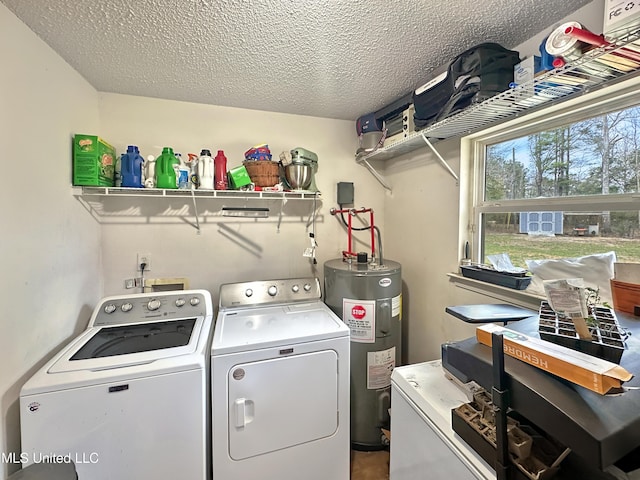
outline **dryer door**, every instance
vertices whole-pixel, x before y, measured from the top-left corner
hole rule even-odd
[[[235,365],[228,373],[229,454],[235,461],[313,441],[333,435],[338,427],[338,358],[335,351],[328,350],[306,354]]]

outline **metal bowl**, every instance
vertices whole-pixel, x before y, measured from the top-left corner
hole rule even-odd
[[[292,189],[301,190],[305,190],[311,185],[313,170],[311,166],[304,164],[297,164],[296,163],[285,166],[285,178]]]

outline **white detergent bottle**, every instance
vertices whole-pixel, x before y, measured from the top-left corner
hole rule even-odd
[[[198,170],[199,184],[198,188],[203,189],[207,189],[214,190],[214,161],[209,150],[207,149],[203,149],[198,160],[197,166]]]
[[[144,172],[144,186],[147,188],[155,188],[155,157],[152,155],[148,155],[146,163],[145,161],[143,166]]]

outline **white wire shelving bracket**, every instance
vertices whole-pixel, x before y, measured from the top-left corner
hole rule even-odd
[[[458,181],[457,176],[437,151],[433,144],[446,139],[462,137],[544,107],[564,101],[597,88],[601,88],[640,74],[640,70],[621,60],[625,51],[640,52],[640,31],[634,31],[605,46],[591,49],[576,60],[569,62],[562,67],[549,71],[537,76],[532,80],[518,85],[481,102],[473,104],[461,111],[421,130],[409,133],[406,137],[388,146],[383,146],[369,153],[356,155],[356,162],[366,167],[386,189],[391,190],[391,187],[384,177],[371,166],[370,160],[388,160],[424,147],[426,143],[449,172]]]
[[[421,132],[421,136],[426,144],[432,151],[436,156],[442,164],[455,179],[457,185],[459,182],[459,177],[455,172],[448,164],[429,140],[423,132]]]

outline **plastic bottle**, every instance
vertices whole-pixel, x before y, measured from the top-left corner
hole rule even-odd
[[[175,153],[175,155],[178,160],[178,164],[174,165],[174,169],[176,173],[176,181],[178,189],[189,189],[190,179],[189,171],[189,167],[184,162],[180,153]]]
[[[199,188],[198,162],[198,155],[193,153],[188,153],[188,160],[187,164],[190,169],[190,176],[189,183],[191,189],[195,189]]]
[[[175,156],[172,147],[164,147],[161,155],[156,160],[156,167],[155,171],[156,179],[156,188],[176,189],[177,187],[174,167],[179,161]]]
[[[214,189],[214,162],[210,152],[208,149],[202,149],[198,162],[197,169],[198,167],[199,189]]]
[[[122,186],[121,175],[121,158],[117,158],[115,159],[114,172],[114,186],[116,187],[120,187]]]
[[[144,186],[147,188],[154,188],[156,180],[155,175],[155,166],[156,164],[154,155],[149,155],[146,160],[144,164]]]
[[[175,152],[174,153],[175,158],[176,157],[177,161],[178,162],[172,165],[175,173],[176,183],[176,188],[179,188],[179,181],[180,183],[179,174],[180,176],[179,170],[179,166],[181,162],[181,153]]]
[[[138,147],[134,145],[128,145],[127,152],[122,154],[120,160],[121,187],[139,188],[143,188],[143,181],[142,177],[143,173],[143,166],[144,160],[139,151]]]
[[[227,167],[227,160],[223,150],[218,150],[217,154],[214,160],[215,168],[215,190],[228,190]]]

